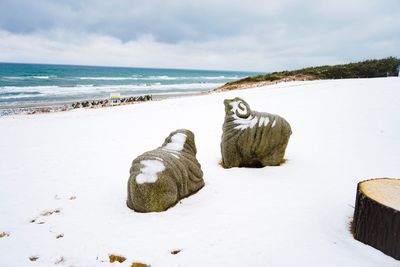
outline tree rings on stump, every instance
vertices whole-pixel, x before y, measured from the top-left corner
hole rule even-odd
[[[355,238],[356,239],[381,251],[386,254],[400,261],[400,179],[382,178],[363,181],[358,183],[355,207],[354,218],[352,224],[352,231]]]

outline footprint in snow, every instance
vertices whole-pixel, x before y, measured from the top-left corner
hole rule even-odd
[[[40,221],[41,217],[47,217],[55,214],[59,214],[61,213],[61,209],[60,208],[52,210],[47,210],[43,211],[40,215],[30,221],[30,223],[40,224],[44,224],[45,222],[41,220]]]
[[[65,199],[70,200],[74,200],[78,197],[74,196],[75,195],[65,198],[63,198],[57,195],[55,195],[54,198],[56,200],[60,200]]]

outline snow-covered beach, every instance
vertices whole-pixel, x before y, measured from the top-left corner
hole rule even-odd
[[[130,266],[134,261],[156,266],[397,266],[399,262],[375,249],[354,240],[349,230],[349,224],[353,215],[357,182],[365,179],[380,177],[400,178],[400,78],[333,80],[283,83],[259,88],[164,100],[117,107],[44,114],[0,117],[0,232],[8,234],[0,239],[0,266]],[[126,205],[126,190],[131,162],[139,154],[160,146],[169,133],[180,128],[187,128],[194,132],[198,152],[197,157],[204,173],[205,187],[166,212],[145,214],[132,211]],[[224,112],[223,99],[242,97],[256,110],[280,114],[290,122],[293,132],[286,153],[286,163],[278,167],[223,169],[220,165],[220,142]],[[128,259],[122,263],[109,263],[108,254],[122,255]],[[180,249],[176,255],[170,253]],[[38,258],[31,262],[30,257]]]

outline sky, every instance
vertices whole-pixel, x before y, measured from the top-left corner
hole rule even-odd
[[[0,0],[0,62],[16,62],[116,66],[259,71],[265,72],[294,69],[309,66],[338,64],[391,56],[400,57],[400,0],[322,0],[318,1],[304,0],[250,0],[246,1],[226,0],[204,0],[200,1],[168,0],[65,0],[61,1],[45,0]]]

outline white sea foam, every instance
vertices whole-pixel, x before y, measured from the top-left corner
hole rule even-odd
[[[21,80],[26,79],[26,77],[14,76],[6,76],[2,77],[2,79],[11,80]]]
[[[50,76],[38,75],[34,75],[36,76],[6,76],[2,77],[2,79],[11,80],[19,80],[36,79],[50,79]],[[51,77],[54,78],[56,77]]]
[[[72,87],[48,86],[25,86],[21,87],[15,86],[6,86],[0,87],[1,92],[15,92],[22,91],[26,92],[31,91],[35,91],[46,94],[74,94],[78,93],[83,95],[87,93],[96,92],[102,92],[119,91],[123,94],[123,91],[133,91],[144,90],[148,91],[152,90],[167,91],[175,91],[197,89],[201,90],[205,90],[215,88],[223,84],[220,83],[194,83],[176,84],[172,84],[150,83],[151,84],[127,85],[107,85],[97,86],[92,84],[86,85],[79,85]]]
[[[48,79],[51,77],[47,76],[42,76],[38,75],[40,76],[31,76],[32,78],[39,79]]]
[[[106,80],[114,81],[131,80],[136,80],[139,78],[133,77],[77,77],[77,79],[84,80],[101,80],[108,81]]]
[[[163,75],[161,76],[145,76],[139,77],[135,76],[121,77],[75,77],[76,79],[83,80],[93,80],[114,81],[133,80],[235,80],[243,78],[244,77],[234,76],[176,76],[178,77],[171,76],[167,76]]]
[[[39,94],[35,93],[25,93],[23,94],[14,95],[10,95],[2,96],[0,94],[0,100],[17,99],[28,98],[32,98],[41,96],[40,92]]]
[[[27,86],[23,87],[9,86],[0,87],[0,107],[5,106],[36,103],[47,102],[69,101],[84,100],[107,99],[112,92],[117,92],[124,96],[133,96],[149,94],[153,95],[162,94],[187,94],[206,91],[222,85],[221,83],[201,83],[175,84],[167,85],[165,84],[155,83],[153,84],[128,85],[96,86],[92,84],[86,85],[80,85],[73,87],[47,86]]]

